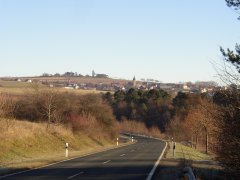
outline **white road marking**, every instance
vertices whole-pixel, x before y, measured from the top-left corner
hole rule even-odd
[[[106,164],[112,161],[110,160],[107,161],[102,163],[102,164]]]
[[[67,178],[67,179],[71,179],[82,174],[84,174],[84,172],[80,172],[80,173],[74,175]]]
[[[126,155],[127,154],[121,154],[123,155],[119,155],[122,157]]]
[[[134,152],[136,150],[132,150],[129,152]]]
[[[160,156],[159,157],[159,158],[152,169],[148,176],[146,180],[151,180],[153,175],[154,175],[154,174],[159,163],[162,158],[163,155],[167,147],[167,143],[165,142],[166,143],[165,147],[162,152]]]

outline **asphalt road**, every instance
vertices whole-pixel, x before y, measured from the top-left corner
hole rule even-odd
[[[7,177],[3,178],[0,177],[0,179],[18,180],[21,179],[27,180],[34,179],[32,180],[54,179],[58,180],[60,179],[71,180],[84,179],[88,180],[97,179],[105,180],[110,179],[129,179],[146,180],[162,152],[165,147],[165,142],[153,139],[142,137],[134,137],[137,141],[136,143],[128,146],[122,147],[115,149],[75,159],[50,166]]]

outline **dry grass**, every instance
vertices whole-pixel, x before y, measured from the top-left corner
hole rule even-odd
[[[10,81],[4,81],[0,80],[0,92],[5,93],[20,95],[28,93],[33,87],[33,83],[24,82]],[[45,87],[44,85],[40,85],[41,87]]]
[[[88,90],[78,89],[70,89],[58,88],[60,92],[64,93],[68,92],[69,93],[73,93],[79,95],[94,94],[106,93],[107,91],[92,90]]]
[[[0,85],[1,87],[12,88],[17,88],[15,87],[21,88],[30,87],[31,85],[31,83],[24,82],[10,81],[6,81],[0,80]]]
[[[4,81],[0,80],[0,93],[6,93],[18,95],[28,94],[32,92],[33,91],[34,83],[23,82],[11,81]],[[75,89],[55,88],[60,92],[65,93],[72,93],[82,95],[89,94],[93,94],[106,93],[106,91],[91,90]],[[40,84],[38,85],[43,88],[43,87],[47,87],[47,86]]]
[[[127,82],[127,80],[123,80],[107,78],[100,78],[84,77],[36,77],[32,79],[35,80],[39,80],[51,82],[57,81],[60,82],[68,82],[69,80],[77,83],[91,83],[96,84],[101,83],[105,84],[118,83],[122,84]]]
[[[105,78],[101,78],[83,77],[24,77],[20,78],[23,81],[25,81],[29,79],[30,79],[34,81],[39,81],[51,83],[56,82],[63,83],[71,81],[73,82],[80,83],[89,83],[96,84],[101,83],[106,84],[117,83],[124,84],[128,82],[130,80],[117,79]],[[1,78],[7,81],[12,80],[17,78]]]
[[[7,129],[5,122],[1,118],[0,125],[2,130],[0,136],[1,140],[0,149],[0,166],[5,167],[13,167],[30,168],[56,161],[58,160],[65,159],[65,143],[68,142],[70,146],[69,147],[69,153],[70,157],[76,156],[95,150],[99,148],[108,147],[116,143],[108,139],[102,138],[95,139],[84,134],[83,133],[73,134],[71,129],[63,126],[52,126],[46,131],[46,123],[34,123],[25,121],[11,120],[11,126]]]

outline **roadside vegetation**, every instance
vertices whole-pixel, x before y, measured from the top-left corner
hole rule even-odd
[[[31,168],[43,165],[64,159],[65,159],[65,143],[68,142],[69,144],[69,158],[91,152],[101,148],[106,148],[111,147],[113,143],[112,139],[104,137],[100,134],[96,137],[90,136],[84,132],[74,133],[71,128],[63,125],[56,126],[52,126],[46,131],[47,123],[40,123],[25,121],[12,120],[12,125],[8,129],[4,128],[1,130],[0,139],[1,137],[0,152],[0,166],[4,169],[8,170],[12,168]],[[0,122],[1,127],[4,127],[5,125],[3,121]]]
[[[240,130],[240,88],[240,45],[236,43],[235,50],[226,49],[219,47],[223,57],[223,63],[216,63],[215,68],[220,80],[229,88],[220,90],[209,96],[194,97],[191,95],[179,94],[173,101],[173,106],[175,103],[175,115],[172,121],[169,125],[168,133],[176,139],[184,139],[197,149],[200,148],[199,140],[204,138],[205,149],[204,147],[206,153],[215,153],[217,161],[220,161],[228,174],[228,178],[238,179],[240,175]],[[240,8],[240,0],[226,0],[227,5],[232,8],[238,13]]]
[[[0,93],[0,123],[1,131],[0,136],[1,140],[0,149],[0,166],[13,166],[17,164],[22,166],[29,161],[31,166],[36,159],[40,162],[64,158],[65,144],[67,141],[70,146],[70,155],[78,155],[88,151],[115,145],[119,130],[111,108],[108,104],[104,102],[99,94],[91,94],[81,95],[69,93],[63,93],[54,88],[45,88],[36,83],[30,91],[26,90],[23,96],[17,96],[14,94]]]
[[[180,143],[176,143],[174,156],[173,153],[173,149],[171,141],[169,144],[170,148],[167,152],[166,154],[166,158],[171,158],[182,159],[190,161],[194,161],[211,160],[214,158],[208,154],[200,152],[200,151],[195,150],[195,149],[188,146],[184,145]]]

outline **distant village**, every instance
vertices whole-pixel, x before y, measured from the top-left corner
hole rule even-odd
[[[135,75],[132,80],[127,80],[110,78],[107,74],[97,74],[92,70],[92,76],[88,75],[84,76],[80,74],[71,72],[67,72],[63,74],[57,73],[53,75],[45,73],[42,74],[42,76],[34,77],[27,77],[11,79],[12,80],[20,82],[26,82],[30,83],[35,82],[41,83],[50,87],[58,87],[62,88],[75,90],[80,89],[86,90],[107,91],[115,91],[122,90],[126,91],[131,88],[135,88],[143,90],[162,89],[172,94],[177,94],[178,92],[193,93],[206,93],[211,94],[217,90],[227,87],[219,87],[216,82],[212,81],[205,82],[199,81],[194,83],[190,82],[182,83],[163,83],[158,80],[150,79],[141,79],[137,80]]]

